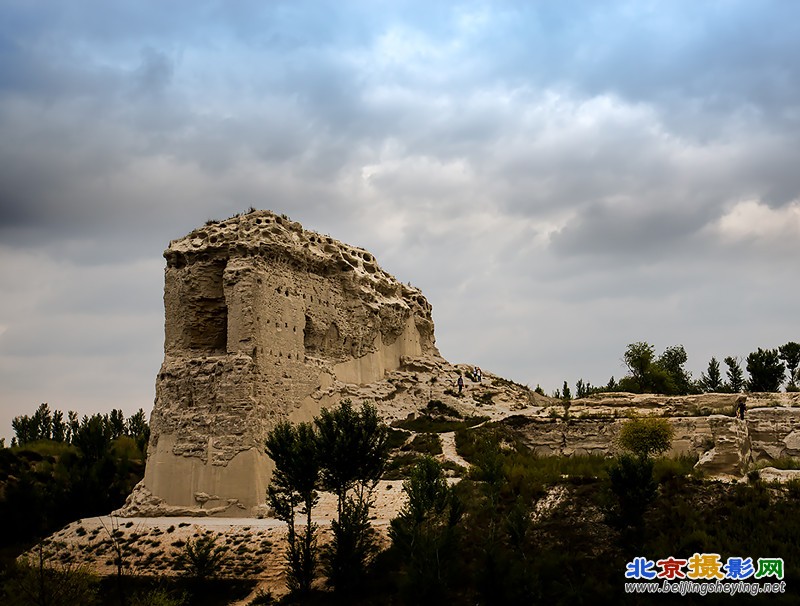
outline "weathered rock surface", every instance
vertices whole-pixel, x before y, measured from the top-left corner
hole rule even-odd
[[[141,494],[133,496],[121,513],[136,511],[141,516],[151,502],[154,515],[172,506],[206,515],[208,511],[223,511],[232,516],[232,502],[247,516],[263,503],[272,463],[263,452],[264,437],[278,419],[307,420],[340,399],[346,385],[369,384],[383,379],[386,373],[401,368],[405,356],[427,359],[426,364],[438,364],[439,354],[435,346],[431,307],[418,289],[402,284],[380,268],[371,253],[304,229],[299,224],[267,211],[257,211],[200,228],[172,243],[165,252],[165,356],[157,380],[147,464]],[[141,499],[145,489],[153,498]]]
[[[513,428],[528,446],[541,455],[612,454],[617,453],[615,439],[623,422],[631,416],[656,416],[668,418],[674,429],[674,436],[669,456],[692,455],[699,457],[696,467],[710,477],[735,478],[743,476],[750,467],[758,463],[788,457],[800,457],[800,415],[796,394],[708,394],[675,397],[646,394],[610,393],[572,401],[569,406],[554,402],[549,408],[531,408],[504,419],[504,423]],[[748,408],[745,421],[733,416],[734,407],[744,401]]]

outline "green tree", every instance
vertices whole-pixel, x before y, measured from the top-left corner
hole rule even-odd
[[[669,450],[674,433],[672,426],[667,419],[652,417],[630,419],[623,424],[617,438],[618,444],[631,454],[621,454],[609,465],[609,477],[611,490],[617,497],[616,521],[622,528],[630,526],[637,530],[641,529],[644,512],[649,504],[655,498],[657,485],[653,478],[654,463],[652,457],[663,453]]]
[[[686,394],[693,390],[690,373],[684,367],[687,360],[687,355],[683,345],[669,346],[656,360],[654,347],[645,341],[629,344],[623,356],[623,361],[631,373],[619,382],[618,389],[639,393],[648,392],[666,394]]]
[[[719,362],[717,361],[715,357],[712,357],[707,368],[707,373],[702,373],[700,383],[704,392],[718,392],[722,387],[722,380]]]
[[[372,505],[372,492],[384,470],[388,454],[387,436],[388,428],[380,421],[375,406],[368,403],[363,404],[360,411],[355,410],[350,400],[343,400],[338,408],[325,410],[314,420],[317,430],[322,486],[337,495],[337,519],[331,525],[333,539],[326,555],[329,582],[339,591],[348,591],[354,588],[366,571],[366,567],[376,551],[376,542],[373,531],[369,523],[369,510]]]
[[[84,416],[77,431],[73,436],[72,443],[79,448],[88,462],[96,462],[102,459],[105,454],[109,451],[112,439],[107,415],[95,414],[90,417]]]
[[[613,522],[623,529],[629,526],[635,529],[641,528],[645,511],[656,495],[657,485],[653,477],[654,462],[652,458],[635,456],[628,454],[622,454],[614,459],[609,465],[608,471],[611,491],[616,497],[617,505],[611,516]]]
[[[633,381],[638,387],[640,391],[645,391],[649,385],[648,379],[648,372],[654,360],[654,347],[646,342],[636,342],[628,345],[623,357],[623,361],[628,368]]]
[[[797,388],[796,382],[798,378],[797,370],[800,365],[800,343],[794,342],[789,342],[779,347],[779,352],[780,358],[785,362],[789,376],[788,380],[787,391],[795,391]]]
[[[268,435],[265,446],[266,452],[275,463],[275,470],[268,491],[268,500],[277,517],[288,524],[287,576],[289,589],[301,593],[309,592],[315,576],[317,560],[317,549],[316,545],[317,527],[312,521],[312,510],[318,499],[317,490],[320,478],[320,459],[318,455],[318,438],[311,423],[302,423],[295,427],[287,422],[280,422]],[[304,530],[298,534],[295,528],[295,509],[301,505],[300,513],[306,515],[306,525]]]
[[[80,423],[78,417],[77,412],[73,411],[68,411],[67,422],[67,440],[69,443],[73,443],[74,438],[78,431],[80,427]]]
[[[125,419],[122,410],[116,409],[112,409],[108,419],[109,429],[112,441],[125,434]]]
[[[126,420],[125,425],[125,434],[129,436],[135,440],[137,446],[142,453],[146,455],[147,447],[150,435],[150,429],[144,412],[141,408]]]
[[[37,435],[36,439],[50,439],[52,434],[52,415],[48,403],[41,403],[33,417],[34,422],[37,428]]]
[[[744,375],[741,366],[739,358],[731,356],[727,356],[723,360],[728,367],[726,373],[727,379],[726,389],[733,393],[738,393],[742,391],[745,385]]]
[[[663,390],[659,390],[659,393],[676,394],[686,394],[690,392],[692,388],[691,383],[691,375],[684,367],[687,361],[688,357],[683,345],[677,345],[666,348],[656,361],[656,365],[666,373],[668,377],[668,386]]]
[[[565,400],[571,400],[571,392],[568,384],[566,380],[563,383],[562,394],[562,398]]]
[[[38,439],[38,429],[32,419],[27,415],[20,415],[12,419],[12,428],[15,433],[14,441],[12,443],[21,446]]]
[[[645,458],[661,454],[669,450],[674,433],[672,426],[666,418],[647,417],[645,418],[634,418],[625,422],[620,429],[617,439],[620,446],[624,449],[641,458]]]
[[[379,419],[375,405],[364,403],[360,411],[356,411],[349,399],[344,399],[337,409],[324,409],[315,421],[319,439],[319,455],[322,462],[321,475],[323,488],[337,494],[338,504],[338,513],[341,513],[347,493],[352,490],[359,492],[373,489],[383,472],[388,454],[387,439],[388,429]]]
[[[433,457],[425,456],[413,468],[408,479],[403,484],[403,490],[408,499],[397,517],[391,521],[389,533],[393,546],[400,554],[408,575],[407,590],[411,593],[414,603],[425,603],[436,601],[448,584],[453,562],[449,555],[457,550],[456,526],[461,516],[462,509],[453,489],[449,487],[440,464]]]
[[[67,427],[63,417],[63,413],[59,410],[53,411],[52,420],[52,433],[51,440],[58,442],[66,442],[66,437]]]
[[[758,350],[749,354],[746,360],[746,367],[750,377],[747,386],[748,391],[755,392],[778,392],[785,376],[785,366],[780,360],[778,349],[768,349],[764,350],[758,347]]]

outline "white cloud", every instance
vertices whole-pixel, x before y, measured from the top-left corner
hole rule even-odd
[[[781,207],[773,208],[757,200],[745,200],[737,203],[724,214],[714,225],[714,229],[721,238],[728,243],[747,242],[756,241],[767,244],[782,243],[796,247],[800,244],[800,201],[796,201]]]

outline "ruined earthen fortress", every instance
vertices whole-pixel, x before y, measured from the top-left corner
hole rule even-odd
[[[248,515],[263,502],[272,467],[262,448],[267,432],[278,419],[309,420],[334,401],[342,384],[367,384],[383,379],[385,372],[399,368],[403,356],[437,355],[430,306],[419,290],[402,284],[381,269],[369,252],[303,229],[299,224],[267,211],[257,211],[197,229],[182,239],[172,241],[165,253],[165,356],[157,381],[144,488],[153,496],[174,507],[226,511],[227,515]]]
[[[463,394],[455,392],[456,375],[469,376],[470,366],[449,364],[436,350],[430,305],[419,290],[403,284],[382,270],[369,252],[303,229],[299,224],[267,211],[255,211],[220,222],[213,222],[172,243],[165,252],[165,356],[157,381],[145,476],[118,514],[127,516],[192,515],[261,516],[272,465],[262,449],[267,433],[278,420],[305,421],[344,398],[373,401],[386,422],[424,413],[429,403],[441,403],[461,418],[478,414],[503,423],[534,451],[544,455],[607,454],[615,451],[615,437],[625,419],[632,415],[668,417],[675,431],[671,454],[697,456],[697,467],[712,477],[739,478],[753,466],[783,457],[800,457],[800,394],[709,394],[677,397],[605,393],[567,402],[537,394],[526,387],[485,372],[483,381],[467,380]],[[732,409],[745,397],[749,410],[745,421],[733,417]],[[441,455],[463,465],[453,449]],[[452,434],[445,441],[453,446]]]

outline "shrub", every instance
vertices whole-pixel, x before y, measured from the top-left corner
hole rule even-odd
[[[221,569],[229,558],[226,545],[217,545],[218,537],[210,533],[206,533],[198,537],[187,539],[182,552],[177,555],[174,561],[176,568],[194,581],[201,582],[219,576]]]
[[[384,470],[383,479],[388,480],[393,480],[402,479],[408,477],[411,468],[419,459],[419,454],[412,452],[408,452],[396,456],[391,459]]]
[[[474,426],[487,421],[490,417],[478,416],[474,416],[461,420],[453,420],[422,415],[412,419],[407,419],[393,422],[392,426],[397,427],[418,433],[440,433],[456,431]]]
[[[185,594],[175,595],[163,588],[155,588],[149,590],[140,592],[135,594],[129,604],[131,606],[182,606],[186,603],[188,598]]]
[[[645,457],[635,457],[628,455],[620,455],[610,465],[608,471],[611,490],[616,497],[618,506],[612,519],[621,527],[630,526],[641,526],[644,512],[649,504],[655,498],[657,486],[653,478],[653,460]]]
[[[423,454],[433,455],[442,454],[442,445],[440,437],[434,433],[423,433],[415,436],[411,442],[407,446],[402,449],[407,450],[411,450]]]
[[[411,434],[407,431],[393,428],[389,428],[387,435],[387,448],[391,450],[399,448],[405,444]]]
[[[647,457],[660,454],[669,450],[674,432],[673,428],[667,419],[650,417],[648,418],[636,418],[626,421],[621,428],[617,440],[621,447],[639,457]]]
[[[40,546],[36,557],[16,562],[7,572],[3,588],[5,596],[2,604],[10,606],[28,606],[32,604],[39,606],[90,606],[97,603],[97,592],[98,578],[81,568],[74,565],[60,565],[50,561],[51,556]]]
[[[654,462],[653,475],[656,482],[660,484],[672,478],[684,477],[696,474],[694,466],[699,458],[696,456],[681,456],[674,458],[660,458]]]

